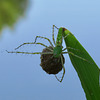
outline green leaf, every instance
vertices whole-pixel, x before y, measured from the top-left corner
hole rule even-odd
[[[87,100],[100,100],[100,93],[99,78],[99,68],[91,57],[88,53],[79,42],[72,33],[69,33],[71,32],[65,29],[64,32],[64,37],[66,38],[64,38],[66,46],[68,47],[75,48],[73,49],[66,49],[69,50],[67,51],[72,53],[75,55],[73,55],[69,53],[69,54],[70,59],[78,75],[81,82],[83,88],[86,95]],[[74,56],[76,55],[79,57]],[[80,57],[83,59],[78,58]]]

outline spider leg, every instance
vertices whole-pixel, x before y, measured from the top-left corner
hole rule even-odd
[[[77,57],[78,58],[91,64],[93,64],[93,63],[84,58],[81,57],[71,52],[62,52],[62,54],[66,54],[67,53],[72,55],[73,56]]]
[[[51,40],[45,37],[40,36],[36,36],[34,44],[35,43],[36,43],[37,38],[42,38],[48,40],[52,47],[54,47],[51,41],[49,41]]]
[[[52,33],[52,37],[54,45],[56,45],[54,37],[54,24],[53,26]]]
[[[41,52],[25,52],[15,51],[17,52],[12,51],[10,52],[6,50],[8,53],[15,53],[28,54],[53,54],[53,52],[43,52],[45,53]]]
[[[65,37],[64,35],[64,38],[69,37],[67,36],[71,33],[67,34]]]
[[[66,48],[65,48],[61,51],[65,51],[66,49],[70,49],[78,51],[81,51],[79,50],[74,48],[68,47]]]
[[[55,27],[56,29],[60,29],[55,25],[52,26]]]
[[[54,37],[54,28],[58,29],[60,28],[57,28],[54,24],[53,26],[52,33],[52,37],[54,45],[56,45]]]
[[[64,35],[64,39],[68,37],[70,34],[73,35],[72,33],[69,32],[65,37]]]
[[[24,43],[20,45],[16,48],[15,49],[15,50],[20,48],[22,46],[28,44],[39,44],[47,48],[49,46],[47,46],[42,43],[38,43],[30,42],[32,43],[26,42],[28,43]]]
[[[63,74],[61,80],[58,79],[56,75],[55,74],[56,79],[60,82],[62,82],[63,79],[65,74],[65,68],[63,63],[63,59],[61,55],[61,61],[63,68]]]

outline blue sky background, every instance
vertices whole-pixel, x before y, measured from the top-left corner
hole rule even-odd
[[[5,50],[12,51],[18,46],[23,43],[26,42],[33,42],[36,36],[38,35],[47,37],[51,39],[52,39],[52,25],[54,24],[58,27],[62,27],[62,26],[70,30],[85,48],[93,58],[99,67],[100,65],[100,60],[99,62],[100,54],[100,0],[81,0],[83,1],[77,0],[34,0],[34,2],[31,0],[30,6],[29,7],[26,13],[26,16],[18,21],[15,25],[14,29],[12,30],[11,30],[7,28],[4,30],[2,35],[0,39],[0,100],[62,100],[60,99],[67,100],[86,100],[84,91],[83,90],[81,86],[81,84],[76,72],[72,65],[68,56],[69,55],[65,55],[65,61],[66,61],[65,65],[66,73],[64,79],[62,83],[59,83],[56,79],[54,75],[49,75],[45,73],[42,69],[40,65],[40,55],[33,55],[13,54],[9,54],[5,52]],[[39,45],[27,45],[19,49],[21,51],[29,51],[31,52],[42,51],[43,47]],[[38,39],[38,42],[41,42],[48,45],[50,44],[46,41],[42,39]],[[63,72],[59,73],[58,77],[62,77],[62,73]],[[57,34],[57,29],[55,32],[55,38]],[[65,44],[63,44],[64,46],[65,48]]]

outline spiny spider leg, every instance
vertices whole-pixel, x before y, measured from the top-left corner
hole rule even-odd
[[[69,37],[67,36],[71,33],[67,34],[64,38]]]
[[[62,52],[62,54],[66,54],[67,53],[72,55],[73,56],[77,57],[78,58],[91,64],[94,64],[86,59],[74,54],[75,53],[69,52]]]
[[[52,26],[55,27],[56,29],[60,29],[55,25]]]
[[[53,26],[52,33],[52,37],[54,45],[56,45],[54,35],[54,24]]]
[[[63,63],[63,59],[61,55],[61,60],[63,68],[63,74],[62,78],[60,82],[62,82],[63,78],[65,74],[65,68]]]
[[[61,80],[58,79],[56,75],[55,74],[56,79],[60,82],[62,82],[63,79],[65,74],[65,68],[63,63],[63,59],[61,55],[61,61],[63,68],[63,74]]]
[[[68,37],[70,34],[73,35],[70,31],[65,37],[64,35],[64,38]]]
[[[24,43],[19,46],[16,48],[14,49],[16,50],[20,48],[22,46],[28,44],[39,44],[47,48],[49,46],[47,46],[42,43],[38,43],[30,42],[32,43],[26,42],[28,43]]]
[[[40,36],[36,36],[34,44],[35,43],[36,43],[37,38],[42,38],[48,40],[52,47],[54,47],[51,41],[49,41],[51,40],[45,37]]]
[[[70,49],[78,51],[81,51],[79,50],[74,48],[68,47],[66,48],[65,48],[61,51],[65,51],[66,49]]]
[[[53,26],[52,33],[52,37],[54,45],[56,45],[56,43],[54,37],[54,28],[58,29],[60,28],[57,28],[54,24]]]
[[[42,53],[44,52],[33,52],[35,53],[31,52],[18,52],[20,51],[12,52],[14,51],[10,52],[6,50],[8,53],[16,53],[29,54],[53,54],[53,52],[48,52]]]

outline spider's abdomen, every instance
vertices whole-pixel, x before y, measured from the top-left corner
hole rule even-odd
[[[41,54],[41,64],[40,65],[44,71],[48,73],[48,74],[56,74],[62,70],[62,67],[63,67],[61,62],[61,56],[62,56],[63,59],[63,65],[65,63],[65,60],[62,54],[62,55],[57,58],[57,57],[54,57],[53,54]],[[53,50],[53,48],[50,46],[50,47],[43,49],[43,51],[42,51],[44,53],[44,52],[51,52],[49,49]],[[48,49],[48,48],[50,48]]]

